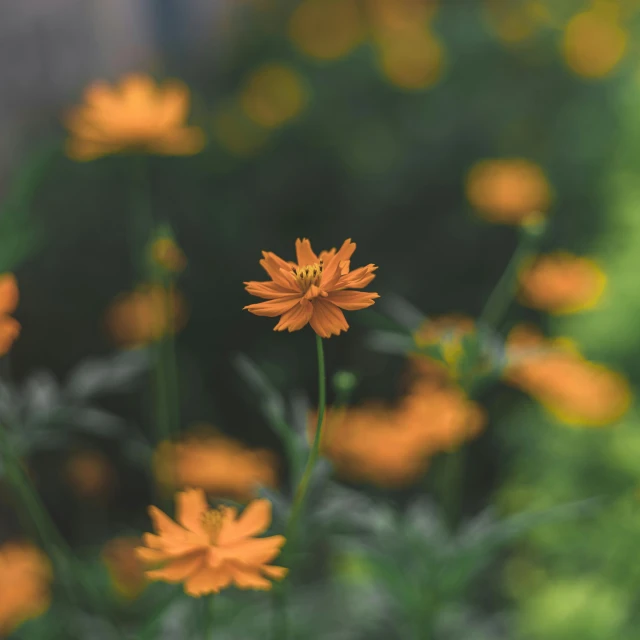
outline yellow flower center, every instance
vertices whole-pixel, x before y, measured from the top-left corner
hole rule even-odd
[[[216,544],[220,532],[222,527],[223,519],[223,512],[219,509],[209,509],[202,516],[202,525],[209,538],[210,545]]]
[[[313,285],[319,286],[322,276],[324,265],[323,260],[318,261],[320,262],[300,267],[292,267],[292,273],[304,293],[308,290]]]

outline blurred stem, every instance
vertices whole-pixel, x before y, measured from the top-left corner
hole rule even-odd
[[[314,468],[319,456],[322,429],[324,418],[326,403],[326,380],[324,354],[322,338],[316,334],[316,339],[318,370],[319,403],[317,424],[313,443],[299,484],[294,497],[292,510],[287,527],[287,531],[286,536],[288,541],[295,536],[295,531],[297,525]]]
[[[205,608],[205,618],[206,622],[205,627],[205,631],[204,640],[211,640],[213,637],[214,628],[215,624],[215,597],[212,593],[210,596],[206,597],[204,602]]]

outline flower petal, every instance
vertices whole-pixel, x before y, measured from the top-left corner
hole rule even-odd
[[[201,489],[188,489],[178,493],[176,498],[177,506],[177,519],[180,524],[194,533],[203,533],[202,521],[202,517],[209,507],[204,491]]]
[[[234,583],[238,588],[243,589],[270,590],[272,587],[272,582],[262,576],[258,570],[243,567],[234,563],[235,564],[230,564],[230,570]]]
[[[308,300],[302,299],[299,304],[283,314],[279,322],[274,328],[275,331],[280,331],[287,330],[290,332],[303,328],[310,320],[314,312],[313,304]]]
[[[10,349],[13,343],[18,337],[21,331],[21,324],[11,316],[5,316],[0,318],[0,356],[5,355]]]
[[[161,569],[153,570],[145,572],[146,577],[151,580],[158,581],[162,581],[174,583],[181,582],[190,576],[196,573],[204,566],[206,554],[199,552],[174,559]]]
[[[216,550],[220,558],[237,562],[249,567],[256,567],[271,561],[279,554],[282,547],[286,541],[283,535],[277,535],[264,538],[246,538],[235,543],[225,546],[218,546]]]
[[[159,509],[154,506],[149,507],[148,512],[152,520],[154,528],[160,535],[180,539],[180,540],[184,539],[186,531]]]
[[[335,289],[354,288],[362,288],[368,285],[375,277],[374,271],[377,270],[377,266],[372,264],[356,269],[341,276],[335,285]]]
[[[347,330],[349,326],[341,310],[335,305],[323,298],[316,298],[313,302],[313,315],[311,318],[310,323],[315,332],[322,337],[327,338],[333,335],[338,335],[343,331]]]
[[[322,282],[321,284],[323,288],[331,287],[340,276],[340,263],[350,259],[356,248],[356,244],[347,239],[340,248],[324,267]]]
[[[261,571],[268,577],[275,580],[275,579],[280,580],[284,578],[289,572],[288,568],[272,565],[265,565],[261,567]]]
[[[293,308],[297,306],[301,298],[301,294],[291,294],[288,296],[279,298],[245,306],[244,309],[249,311],[254,314],[260,316],[275,317],[286,313]]]
[[[263,282],[255,281],[250,281],[244,283],[246,289],[249,294],[266,299],[285,297],[294,293],[299,293],[299,288],[293,289],[283,286],[272,281]]]
[[[223,588],[231,584],[232,576],[230,569],[223,565],[214,569],[210,567],[206,566],[202,568],[196,573],[190,576],[185,583],[185,592],[189,595],[196,597],[207,594],[213,593],[217,593]]]
[[[151,564],[155,564],[166,561],[171,557],[165,552],[161,550],[153,548],[141,547],[136,547],[135,552],[136,557],[143,562]]]
[[[298,265],[300,268],[311,264],[317,263],[319,260],[317,256],[312,250],[310,241],[306,238],[301,239],[297,239],[295,244],[296,248],[296,253]]]
[[[376,293],[372,293],[356,291],[350,291],[345,290],[341,291],[331,291],[326,299],[342,309],[349,310],[359,310],[370,306],[374,304],[375,299],[380,296]]]
[[[250,502],[237,520],[231,518],[226,520],[218,538],[218,544],[222,546],[232,543],[242,539],[257,535],[267,530],[271,522],[272,516],[272,506],[270,501],[265,499],[258,499]]]
[[[287,280],[282,275],[280,270],[291,271],[292,267],[295,265],[284,260],[272,252],[263,252],[263,260],[260,261],[260,264],[272,279],[276,283],[286,287],[287,285]]]

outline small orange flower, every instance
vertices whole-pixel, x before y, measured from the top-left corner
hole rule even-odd
[[[200,127],[190,127],[185,124],[189,103],[189,89],[182,83],[171,79],[158,86],[153,79],[144,75],[134,74],[124,77],[118,86],[113,87],[101,80],[86,88],[83,104],[71,110],[65,121],[71,135],[67,143],[67,154],[75,161],[90,161],[102,156],[127,151],[138,150],[153,154],[172,155],[192,155],[201,151],[204,145],[204,135]]]
[[[569,314],[595,307],[604,292],[606,285],[606,277],[601,267],[591,259],[579,257],[566,252],[558,252],[544,256],[540,256],[524,266],[519,275],[520,287],[519,299],[522,304],[532,308],[556,314]]]
[[[76,452],[68,460],[66,466],[66,479],[76,495],[84,499],[92,499],[105,498],[112,491],[115,480],[115,472],[108,458],[98,451],[87,451]]]
[[[526,223],[538,212],[547,212],[551,199],[551,188],[541,168],[531,161],[521,158],[513,159],[494,159],[484,160],[474,165],[467,176],[466,193],[470,204],[487,220],[494,223],[517,224]]]
[[[349,289],[360,289],[368,285],[374,278],[377,267],[372,264],[350,271],[350,259],[357,245],[348,238],[339,250],[322,251],[318,257],[314,252],[308,239],[297,239],[296,244],[297,262],[287,262],[273,253],[263,251],[263,259],[260,263],[272,280],[265,282],[244,282],[247,292],[268,301],[243,307],[256,315],[272,317],[282,316],[273,330],[290,332],[301,329],[309,323],[318,335],[325,338],[338,334],[350,328],[341,310],[357,310],[371,306],[379,295],[375,293],[353,291]]]
[[[552,415],[565,424],[581,426],[606,426],[619,420],[629,409],[632,399],[631,390],[627,381],[623,376],[601,365],[588,361],[566,340],[549,340],[544,338],[537,329],[521,325],[514,328],[509,336],[507,344],[508,364],[505,371],[506,382],[528,393],[544,406]]]
[[[106,318],[106,327],[110,335],[116,344],[125,347],[138,347],[160,340],[166,336],[175,334],[185,326],[188,315],[186,302],[183,296],[173,288],[168,290],[161,285],[145,284],[137,287],[133,292],[122,294],[116,298],[107,311]]]
[[[0,636],[5,637],[27,620],[41,615],[48,609],[50,602],[50,585],[52,578],[52,572],[49,560],[40,550],[27,543],[7,543],[0,547]]]
[[[168,272],[177,273],[181,272],[186,268],[187,262],[185,255],[172,237],[162,235],[152,242],[149,250],[151,262],[155,265],[163,269]]]
[[[178,444],[166,442],[160,444],[154,456],[155,475],[161,485],[173,491],[177,487],[192,487],[201,488],[213,497],[229,498],[243,503],[255,498],[257,484],[272,487],[277,486],[276,460],[274,453],[263,449],[253,450],[246,448],[240,443],[220,434],[207,433],[203,435],[195,435]]]
[[[12,345],[19,335],[21,330],[21,325],[10,314],[14,312],[17,307],[19,299],[19,292],[16,280],[14,275],[10,273],[0,274],[0,356],[5,355],[10,349]]]
[[[126,599],[131,600],[135,599],[143,592],[147,585],[147,580],[145,574],[145,567],[137,555],[136,550],[142,543],[141,539],[136,537],[119,537],[111,540],[104,546],[101,556],[108,570],[112,585],[117,593]]]
[[[271,521],[271,503],[267,500],[255,500],[249,504],[238,518],[236,508],[223,506],[213,509],[209,507],[204,493],[200,488],[177,493],[177,524],[156,507],[150,507],[149,512],[157,534],[144,534],[144,546],[137,549],[138,557],[145,563],[164,566],[146,572],[147,579],[172,583],[183,583],[186,594],[196,597],[217,592],[233,584],[242,589],[270,590],[273,585],[269,579],[283,579],[287,572],[286,568],[267,564],[277,556],[285,542],[284,536],[279,535],[262,538],[254,537],[267,529]]]

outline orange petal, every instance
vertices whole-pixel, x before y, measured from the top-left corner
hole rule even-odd
[[[218,541],[219,545],[226,545],[248,537],[257,535],[267,530],[271,522],[272,516],[272,506],[270,501],[265,499],[258,499],[250,502],[237,520],[230,519],[225,524],[220,533]]]
[[[281,269],[287,271],[291,271],[293,265],[287,262],[275,254],[270,252],[263,252],[263,260],[260,261],[260,264],[272,279],[276,283],[286,287],[288,284],[287,280],[281,275]]]
[[[160,100],[161,108],[161,122],[166,126],[182,124],[186,120],[189,103],[189,90],[185,84],[176,80],[169,80],[164,82],[161,88],[161,96]]]
[[[224,566],[214,569],[206,566],[200,569],[199,571],[188,578],[185,583],[185,592],[189,595],[196,597],[212,593],[217,593],[223,588],[231,584],[232,576],[229,568]]]
[[[245,306],[244,309],[249,311],[254,314],[260,316],[274,317],[280,315],[285,314],[292,308],[297,306],[300,300],[300,294],[290,294],[289,296]]]
[[[10,316],[5,316],[4,318],[0,318],[0,356],[5,355],[10,349],[13,344],[20,334],[21,330],[21,326],[19,322]]]
[[[272,565],[266,565],[261,567],[261,571],[268,577],[275,580],[275,579],[280,580],[284,578],[288,573],[288,569],[284,567]]]
[[[310,241],[304,237],[302,240],[297,239],[295,244],[296,248],[296,253],[298,265],[301,267],[317,263],[319,259],[312,249]]]
[[[361,267],[345,274],[340,277],[335,286],[336,289],[349,288],[362,288],[368,285],[375,277],[374,271],[377,270],[377,266],[371,264],[364,267]]]
[[[180,524],[194,533],[203,533],[202,522],[202,516],[208,508],[208,503],[203,489],[188,489],[177,494],[177,519]]]
[[[14,273],[7,273],[0,276],[0,314],[12,313],[17,307],[19,299],[19,291]]]
[[[342,309],[349,310],[359,310],[373,305],[375,300],[380,296],[376,293],[372,293],[355,291],[345,291],[334,291],[329,293],[327,299],[328,300]]]
[[[314,310],[310,323],[315,332],[322,337],[328,338],[332,335],[339,335],[341,331],[346,331],[349,327],[343,313],[338,307],[322,298],[316,298],[313,303]]]
[[[145,572],[146,577],[151,580],[169,582],[173,583],[177,582],[181,582],[198,571],[203,567],[205,560],[205,555],[202,553],[195,553],[174,559],[161,569],[154,570]]]
[[[234,584],[241,589],[271,590],[273,584],[256,570],[242,567],[234,564],[230,569]]]
[[[162,536],[172,537],[180,540],[184,539],[185,534],[185,530],[155,506],[151,506],[148,511],[153,523],[154,529]]]
[[[252,281],[244,283],[247,292],[255,296],[266,299],[270,299],[284,297],[293,293],[297,293],[297,290],[293,290],[271,281],[263,282]]]
[[[264,538],[246,538],[235,543],[225,546],[218,546],[217,551],[221,558],[238,562],[251,567],[262,565],[274,559],[280,552],[281,547],[285,544],[285,538],[281,535],[277,535]]]
[[[303,328],[310,320],[314,312],[313,304],[309,300],[302,299],[299,304],[283,314],[279,322],[274,328],[275,331],[282,331],[286,329],[290,332]]]
[[[329,261],[324,267],[322,282],[323,287],[331,286],[336,281],[340,274],[340,263],[350,259],[356,248],[356,244],[347,239],[338,251]]]
[[[158,549],[152,549],[145,547],[136,547],[135,552],[136,556],[142,561],[146,563],[154,564],[168,560],[169,556],[163,551]]]

